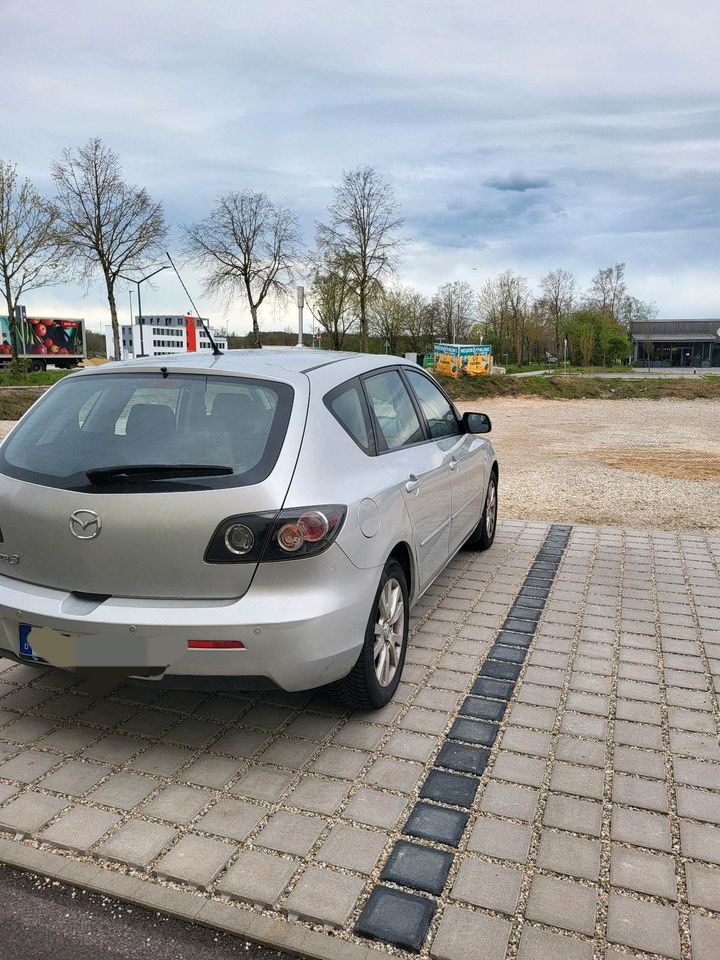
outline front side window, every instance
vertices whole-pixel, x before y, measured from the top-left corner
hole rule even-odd
[[[242,486],[262,481],[272,471],[283,444],[292,406],[293,389],[287,384],[250,378],[173,374],[164,379],[160,373],[92,374],[66,380],[33,407],[24,420],[15,428],[0,452],[0,471],[13,477],[63,489],[90,490],[100,482],[109,493],[122,482],[133,490],[160,489],[154,479],[163,480],[163,467],[198,467],[197,476],[183,478],[182,489]],[[146,485],[126,480],[133,472],[142,475]],[[157,478],[142,473],[142,467],[156,468]],[[118,482],[113,486],[113,468],[118,468]],[[204,476],[202,467],[216,468]],[[169,483],[173,478],[170,469],[165,470]]]
[[[429,427],[430,435],[434,438],[439,438],[458,435],[460,430],[455,414],[450,404],[439,388],[424,375],[412,369],[406,369],[405,373],[415,394]]]
[[[424,433],[411,399],[399,373],[395,369],[363,378],[369,402],[374,414],[381,436],[388,450],[395,449],[424,440]]]

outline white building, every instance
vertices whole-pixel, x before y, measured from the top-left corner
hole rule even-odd
[[[158,315],[142,315],[142,322],[136,315],[134,324],[120,324],[121,360],[131,359],[141,356],[157,356],[211,349],[211,345],[203,328],[197,318],[187,315],[162,316]],[[106,353],[109,358],[114,356],[112,325],[105,325]],[[212,337],[221,350],[227,349],[227,336],[211,329]]]

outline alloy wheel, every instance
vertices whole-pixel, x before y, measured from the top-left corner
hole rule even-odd
[[[404,638],[405,618],[405,610],[402,590],[398,581],[392,577],[386,581],[380,595],[374,632],[375,636],[374,649],[374,666],[378,683],[383,687],[387,687],[392,681],[397,671],[401,656]]]
[[[486,534],[488,539],[492,538],[495,527],[497,515],[497,490],[494,478],[492,478],[489,487],[487,496],[485,516]]]

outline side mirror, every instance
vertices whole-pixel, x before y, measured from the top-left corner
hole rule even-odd
[[[465,412],[462,417],[462,424],[465,432],[471,434],[484,434],[491,432],[491,423],[490,419],[486,414],[473,412]]]

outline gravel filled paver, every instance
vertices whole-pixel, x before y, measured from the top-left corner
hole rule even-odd
[[[318,692],[218,693],[125,684],[105,689],[88,679],[0,660],[0,852],[23,851],[41,871],[44,857],[72,877],[112,877],[120,895],[231,928],[316,957],[418,953],[442,960],[653,956],[697,960],[717,956],[720,922],[720,541],[712,536],[517,522],[502,523],[494,548],[486,554],[460,553],[415,608],[406,673],[394,702],[378,713],[349,714]]]

